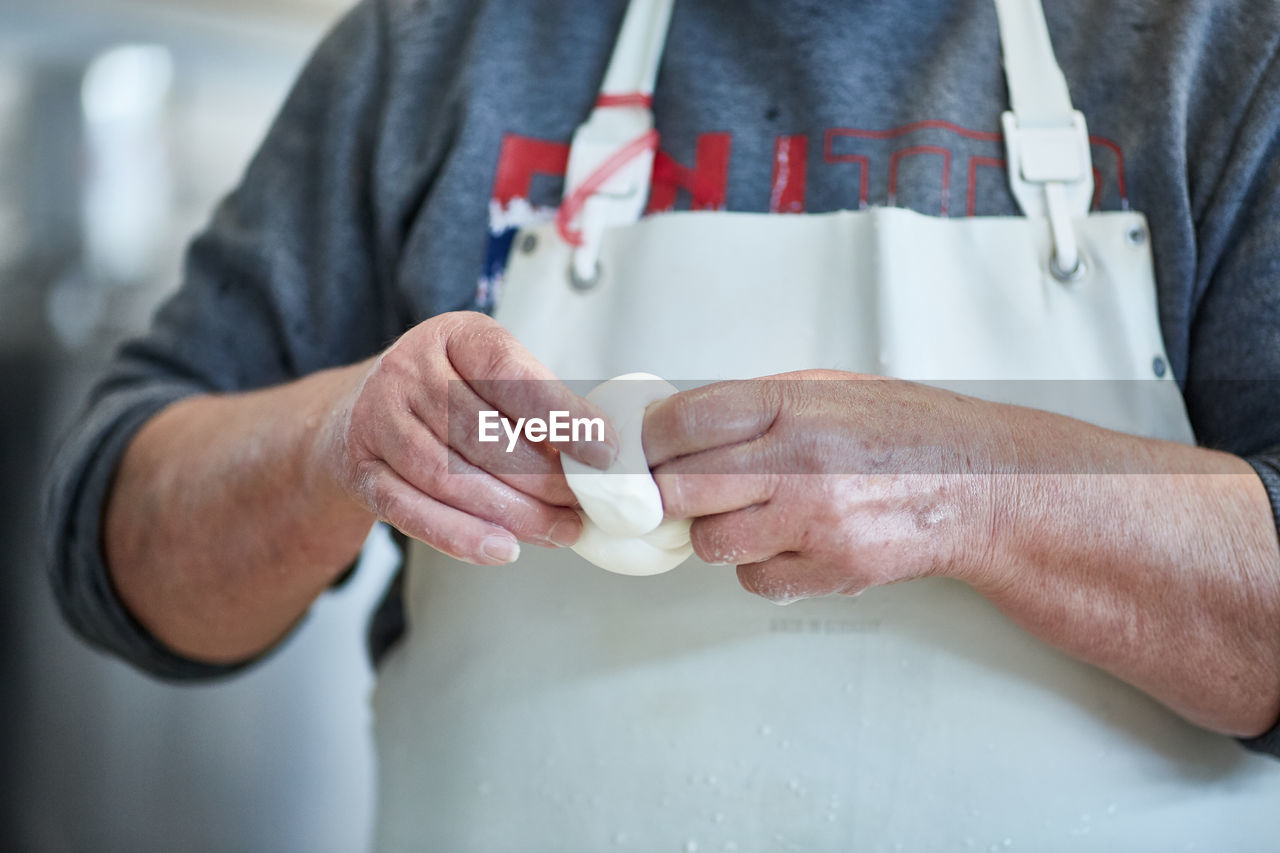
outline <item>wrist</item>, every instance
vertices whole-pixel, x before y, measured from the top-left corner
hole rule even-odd
[[[371,526],[377,518],[354,496],[349,482],[350,454],[347,443],[352,404],[362,385],[371,362],[364,362],[319,372],[300,381],[304,385],[297,445],[300,491],[310,505],[321,510],[317,515],[349,527]]]
[[[948,566],[947,576],[968,584],[984,594],[996,592],[1011,582],[1012,552],[1021,521],[1023,479],[1014,407],[975,399],[971,422],[964,426],[966,438],[962,444],[960,496],[963,522],[958,529],[954,557]]]

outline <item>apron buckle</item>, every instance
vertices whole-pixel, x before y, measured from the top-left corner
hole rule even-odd
[[[1015,112],[1006,111],[1002,118],[1006,146],[1010,189],[1026,217],[1048,219],[1054,247],[1049,265],[1052,276],[1062,282],[1079,280],[1086,272],[1072,224],[1074,217],[1087,215],[1092,203],[1094,188],[1090,143],[1085,118],[1079,110],[1071,112],[1071,124],[1045,127],[1020,125]]]

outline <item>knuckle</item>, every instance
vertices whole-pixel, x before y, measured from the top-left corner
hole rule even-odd
[[[777,465],[763,473],[763,493],[762,498],[764,502],[774,501],[785,495],[790,484],[789,480],[778,469]]]
[[[501,519],[501,526],[519,540],[549,544],[552,524],[539,517],[518,513],[514,513]],[[485,519],[495,523],[499,523],[491,519]]]
[[[370,497],[373,509],[379,518],[390,523],[402,530],[406,519],[404,499],[398,492],[389,488],[387,484],[383,483],[374,488]]]
[[[793,413],[802,411],[807,404],[803,390],[795,380],[772,380],[758,383],[761,389],[755,398],[759,422],[764,426],[762,434],[775,433],[787,422]]]
[[[370,510],[377,512],[377,495],[379,487],[378,475],[373,462],[366,460],[350,463],[348,471],[348,487],[350,492]]]
[[[540,529],[543,521],[542,515],[537,509],[518,497],[514,496],[499,484],[492,487],[476,488],[475,502],[478,508],[477,515],[496,524],[500,524],[511,532],[528,532]]]
[[[467,310],[455,310],[439,316],[454,329],[465,329],[491,327],[499,327],[498,323],[489,315],[482,312]]]
[[[533,498],[519,493],[499,483],[485,485],[482,478],[469,487],[471,492],[467,503],[477,508],[474,513],[479,518],[501,527],[520,538],[528,540],[546,539],[555,523],[562,516],[557,511]]]
[[[380,355],[375,364],[373,380],[402,380],[414,377],[417,373],[419,344],[412,332],[404,336]]]
[[[573,507],[577,502],[577,498],[568,486],[563,474],[559,469],[559,461],[552,460],[553,468],[540,468],[536,470],[522,469],[520,473],[503,473],[502,479],[514,488],[549,506],[558,507]]]
[[[510,379],[519,379],[525,374],[525,367],[519,355],[518,347],[507,331],[499,326],[482,331],[476,338],[476,344],[480,351],[479,367],[482,375],[493,378]]]
[[[442,313],[420,324],[421,328],[428,329],[433,334],[437,334],[447,338],[466,330],[484,325],[485,321],[493,322],[491,318],[479,312],[463,310]]]
[[[696,435],[700,429],[700,410],[690,395],[678,394],[670,398],[664,409],[668,421],[667,428],[679,435]]]
[[[446,314],[422,322],[405,333],[378,356],[370,380],[389,381],[396,387],[405,382],[421,383],[444,352],[445,343],[458,323]]]
[[[437,549],[458,559],[473,562],[479,562],[480,549],[464,529],[458,526],[446,525],[439,525],[432,528],[428,533],[429,539],[424,540]]]
[[[447,453],[443,448],[437,447],[434,451],[423,455],[421,459],[421,466],[418,473],[419,488],[429,495],[436,497],[445,496],[450,493],[454,485]]]
[[[686,494],[681,475],[659,471],[654,473],[654,480],[658,486],[662,501],[665,515],[672,518],[681,518],[687,515]]]

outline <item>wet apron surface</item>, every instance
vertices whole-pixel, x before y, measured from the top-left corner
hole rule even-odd
[[[610,575],[570,553],[527,546],[516,566],[492,568],[463,565],[415,543],[406,572],[407,636],[383,663],[374,699],[379,766],[378,846],[386,850],[979,850],[1277,850],[1274,814],[1280,799],[1280,765],[1186,723],[1135,689],[1040,644],[961,583],[931,579],[780,608],[739,589],[733,568],[691,562],[651,579]],[[894,209],[793,216],[707,212],[660,214],[640,221],[654,149],[648,103],[671,3],[632,1],[595,113],[574,138],[561,219],[517,234],[496,317],[563,379],[602,380],[631,370],[704,381],[822,367],[911,378],[1071,415],[1132,433],[1191,442],[1192,434],[1163,349],[1145,218],[1136,212],[1087,214],[1092,176],[1084,119],[1073,111],[1036,0],[997,1],[1013,109],[1005,117],[1011,184],[1026,217],[949,220]]]

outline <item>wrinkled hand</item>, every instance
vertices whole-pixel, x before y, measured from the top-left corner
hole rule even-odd
[[[992,487],[995,405],[928,386],[830,371],[808,371],[748,381],[719,383],[679,394],[652,406],[645,417],[644,444],[670,518],[693,518],[692,539],[696,554],[708,563],[735,564],[745,589],[779,603],[835,593],[855,594],[869,587],[931,575],[965,576],[982,570],[994,536],[995,500]]]
[[[458,559],[481,564],[507,563],[518,555],[517,539],[538,544],[562,546],[575,543],[582,527],[558,460],[560,450],[596,467],[607,467],[613,456],[617,437],[608,432],[605,442],[560,443],[519,441],[510,453],[505,442],[477,442],[479,411],[496,410],[514,422],[518,417],[548,418],[550,411],[568,411],[571,417],[601,417],[601,412],[557,381],[512,335],[489,316],[472,312],[456,312],[425,320],[353,375],[355,380],[319,430],[320,466],[339,490],[394,527]]]

